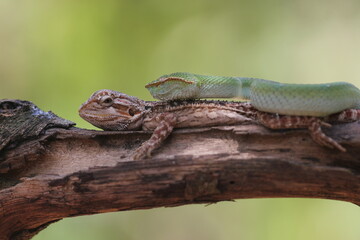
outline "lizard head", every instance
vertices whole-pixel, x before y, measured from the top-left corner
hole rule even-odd
[[[145,111],[145,102],[135,97],[129,96],[123,93],[104,89],[96,92],[84,103],[83,103],[79,109],[79,115],[91,124],[104,130],[135,130],[141,128],[142,122]]]

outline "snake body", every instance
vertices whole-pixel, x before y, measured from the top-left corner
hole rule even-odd
[[[360,90],[352,84],[345,82],[339,82],[320,84],[288,84],[256,78],[210,76],[188,73],[174,73],[165,75],[146,85],[153,97],[162,100],[192,99],[209,98],[230,98],[237,97],[249,100],[254,107],[261,111],[281,114],[290,115],[324,117],[347,109],[360,109]]]

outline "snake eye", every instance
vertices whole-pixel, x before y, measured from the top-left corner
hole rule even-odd
[[[135,114],[134,110],[130,108],[128,111],[128,113],[130,116],[134,116]]]
[[[113,102],[113,99],[109,96],[104,96],[100,99],[100,103],[104,106],[111,106]]]

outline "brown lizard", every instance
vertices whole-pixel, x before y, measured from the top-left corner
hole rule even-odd
[[[331,126],[328,122],[334,123],[355,121],[360,119],[360,110],[352,109],[346,110],[328,117],[324,118],[304,116],[289,116],[263,112],[256,110],[249,102],[198,100],[156,101],[146,101],[115,91],[105,89],[96,92],[84,103],[80,106],[79,113],[81,117],[95,126],[105,130],[116,130],[120,131],[129,130],[140,130],[153,131],[152,136],[138,148],[133,156],[134,159],[141,159],[147,156],[149,157],[155,148],[160,147],[164,140],[170,135],[174,128],[203,127],[210,126],[231,125],[243,123],[247,121],[256,121],[265,126],[272,129],[308,128],[311,136],[316,143],[331,148],[335,148],[344,152],[345,148],[329,137],[322,132],[321,126],[329,127]]]

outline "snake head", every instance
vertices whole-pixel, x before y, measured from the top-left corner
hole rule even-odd
[[[199,90],[199,81],[195,74],[178,72],[179,73],[174,73],[162,76],[156,80],[150,83],[145,86],[150,92],[153,97],[157,99],[164,100],[190,99],[194,99],[198,98]]]
[[[145,111],[145,102],[135,97],[129,96],[123,93],[104,89],[96,92],[84,103],[83,103],[79,109],[79,115],[91,124],[104,130],[136,130],[141,128]]]

